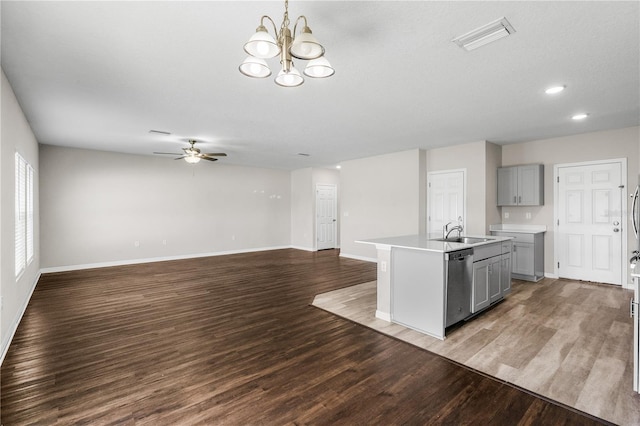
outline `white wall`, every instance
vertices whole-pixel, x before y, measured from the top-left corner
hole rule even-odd
[[[315,202],[314,197],[314,192],[312,186],[312,168],[298,169],[291,172],[291,245],[295,248],[312,251],[315,247],[313,230],[315,213],[313,207]]]
[[[42,267],[67,269],[81,265],[125,263],[138,260],[189,256],[280,247],[289,247],[291,240],[290,172],[286,171],[225,165],[222,160],[216,163],[201,162],[195,165],[160,157],[130,155],[41,145],[40,158]]]
[[[340,174],[336,169],[314,168],[297,169],[291,172],[291,245],[295,248],[312,251],[316,249],[316,215],[315,211],[316,193],[316,184],[335,184],[338,191],[338,203],[337,210],[340,211],[340,201],[339,203],[340,190],[339,186],[340,180]],[[338,239],[336,242],[339,248],[339,233],[340,221],[338,217]]]
[[[555,164],[579,162],[621,158],[627,158],[628,186],[623,193],[632,193],[637,181],[640,169],[639,160],[639,153],[640,127],[634,127],[626,128],[602,132],[596,132],[565,137],[502,146],[502,162],[505,166],[521,164],[536,163],[545,165],[544,180],[544,205],[537,207],[502,207],[502,223],[547,225],[547,230],[545,237],[545,273],[553,273],[554,269],[554,187],[553,176]],[[633,233],[630,228],[630,215],[627,231],[628,252],[632,250],[636,243]],[[628,203],[627,212],[631,209],[631,201],[629,197],[625,197]],[[531,213],[531,219],[526,219],[527,212]],[[509,213],[509,218],[504,218],[504,213]],[[624,253],[625,259],[628,253]]]
[[[0,319],[0,361],[4,355],[37,281],[40,269],[39,222],[39,192],[38,183],[39,169],[38,146],[34,135],[16,99],[13,91],[3,71],[0,88],[1,94],[0,173],[1,204],[0,211],[0,241],[1,246],[0,269],[0,294],[2,301]],[[28,265],[26,270],[16,282],[15,276],[15,248],[14,244],[15,226],[14,208],[15,198],[15,152],[19,152],[34,168],[34,260]]]
[[[421,177],[425,173],[419,169],[425,164],[421,159],[422,154],[419,149],[343,162],[340,173],[341,193],[341,255],[358,258],[375,259],[377,254],[374,246],[359,244],[355,244],[356,240],[418,233],[421,228],[420,219],[424,217],[424,205],[420,206],[421,194],[426,183]]]
[[[493,224],[497,224],[501,223],[501,214],[500,209],[497,205],[497,170],[502,164],[502,147],[488,142],[486,144],[486,165],[485,169],[486,173],[486,186],[485,184],[486,191],[485,196],[486,200],[485,227],[486,233],[489,234],[489,226]]]
[[[488,233],[488,203],[492,198],[496,198],[497,187],[487,188],[487,173],[497,173],[492,170],[487,170],[487,159],[488,145],[492,145],[485,141],[480,141],[472,143],[434,149],[427,151],[427,171],[431,172],[458,169],[466,169],[466,209],[467,213],[465,233],[483,235]],[[495,162],[492,155],[491,165]],[[493,156],[495,149],[490,149]]]

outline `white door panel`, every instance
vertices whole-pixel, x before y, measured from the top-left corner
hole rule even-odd
[[[332,249],[337,247],[336,241],[337,215],[337,201],[336,186],[328,184],[318,184],[316,187],[316,246],[317,250]]]
[[[428,174],[428,233],[442,233],[442,229],[447,223],[452,222],[457,223],[459,217],[463,217],[463,226],[465,215],[464,208],[465,192],[464,194],[465,182],[465,172],[461,170],[456,171],[434,172]]]
[[[560,277],[617,284],[622,284],[621,258],[622,254],[622,232],[620,224],[623,223],[622,212],[622,165],[618,162],[596,164],[563,166],[558,168],[558,259],[558,272]]]

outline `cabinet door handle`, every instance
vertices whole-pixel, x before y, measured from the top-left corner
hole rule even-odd
[[[521,203],[521,198],[523,197],[519,196],[518,199],[518,203]]]
[[[514,195],[514,203],[517,203],[517,196]]]

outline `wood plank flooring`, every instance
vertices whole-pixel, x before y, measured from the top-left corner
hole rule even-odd
[[[59,273],[42,276],[1,369],[1,420],[3,425],[50,424],[132,425],[257,424],[581,424],[601,424],[599,420],[545,400],[406,343],[310,306],[316,294],[370,281],[376,278],[375,264],[340,258],[336,250],[311,253],[292,249]]]
[[[544,396],[621,425],[640,425],[640,395],[632,391],[633,369],[632,351],[633,324],[629,316],[629,301],[634,292],[613,286],[567,280],[553,280],[548,278],[538,283],[513,280],[512,293],[506,300],[460,327],[450,331],[444,341],[427,336],[397,324],[390,323],[375,318],[376,302],[376,282],[366,283],[318,295],[314,300],[313,305],[444,356],[467,366]]]

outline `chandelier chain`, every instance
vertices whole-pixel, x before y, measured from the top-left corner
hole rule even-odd
[[[288,12],[288,0],[285,0],[285,9],[283,21],[281,25],[281,33],[282,33],[284,29],[289,27],[290,24]]]

